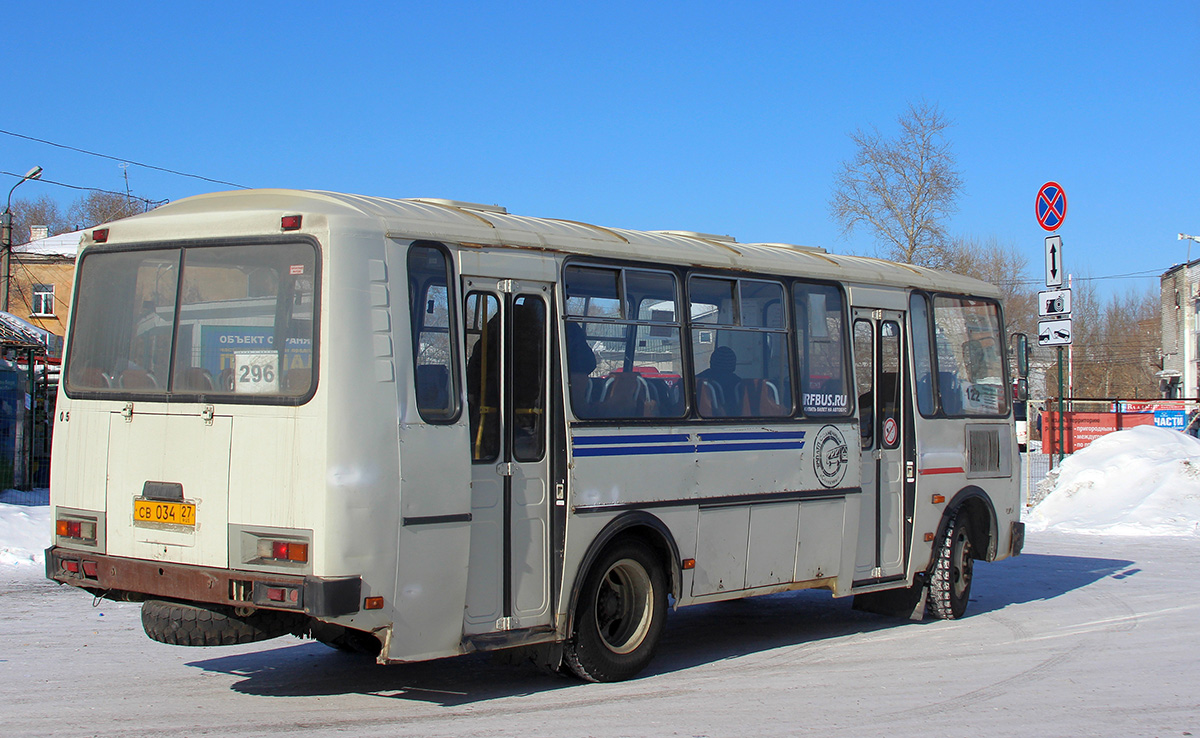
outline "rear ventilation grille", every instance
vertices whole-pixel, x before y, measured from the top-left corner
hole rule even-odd
[[[1001,454],[999,428],[988,428],[984,429],[968,429],[968,446],[969,474],[993,474],[1001,472]]]

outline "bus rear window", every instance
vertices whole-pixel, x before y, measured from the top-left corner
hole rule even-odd
[[[66,389],[70,393],[97,393],[124,396],[199,396],[250,402],[308,397],[314,385],[314,325],[316,294],[316,250],[310,242],[191,247],[88,253],[81,261],[67,361]]]

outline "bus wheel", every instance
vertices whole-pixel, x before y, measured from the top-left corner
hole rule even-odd
[[[948,523],[945,534],[935,554],[935,561],[929,585],[928,610],[935,617],[948,620],[962,618],[967,608],[973,571],[973,552],[965,513],[961,511],[955,513]]]
[[[617,543],[604,552],[589,572],[580,595],[573,635],[565,645],[564,659],[573,672],[583,679],[596,682],[619,681],[633,677],[649,663],[664,627],[667,607],[666,575],[658,559],[647,546],[638,541],[629,539]]]
[[[147,635],[154,640],[171,645],[194,646],[208,646],[242,644],[261,641],[300,631],[308,622],[303,614],[266,610],[259,610],[244,616],[236,614],[232,608],[218,605],[197,605],[171,601],[150,599],[142,604],[142,624]]]

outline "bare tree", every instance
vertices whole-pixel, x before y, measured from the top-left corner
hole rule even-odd
[[[34,199],[18,199],[12,202],[13,224],[12,238],[15,245],[23,244],[31,240],[31,226],[46,226],[49,230],[49,235],[57,235],[71,230],[69,220],[63,215],[57,202],[48,195],[41,195]]]
[[[942,267],[947,270],[986,281],[998,287],[1001,292],[1007,327],[1010,332],[1023,332],[1031,336],[1036,334],[1038,314],[1036,305],[1037,289],[1033,279],[1026,274],[1029,264],[1028,257],[1012,244],[1003,244],[995,236],[982,239],[967,237],[956,238],[945,250]]]
[[[68,212],[69,219],[81,227],[88,227],[142,213],[146,209],[144,201],[115,193],[100,191],[92,191],[72,204]]]
[[[870,227],[882,245],[882,255],[894,260],[938,268],[944,266],[946,259],[945,219],[956,210],[956,202],[962,183],[951,146],[944,133],[952,123],[936,104],[910,103],[907,112],[899,117],[900,133],[896,138],[887,138],[876,128],[866,131],[859,129],[849,135],[857,148],[854,158],[844,162],[836,177],[830,207],[831,214],[847,236],[860,226]]]
[[[1161,345],[1159,313],[1161,300],[1155,291],[1140,293],[1131,291],[1123,295],[1114,295],[1106,300],[1100,298],[1092,282],[1086,278],[1076,280],[1072,287],[1073,359],[1072,396],[1088,398],[1154,398],[1158,396],[1158,352]],[[1056,388],[1048,387],[1049,394],[1057,394]]]

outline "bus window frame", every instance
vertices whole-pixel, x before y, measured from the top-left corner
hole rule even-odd
[[[908,328],[910,332],[909,344],[915,353],[916,347],[911,337],[917,332],[911,322],[911,300],[917,296],[923,298],[926,307],[928,348],[931,365],[931,384],[935,411],[930,415],[920,409],[915,384],[912,393],[915,406],[922,418],[935,419],[978,420],[982,421],[1006,419],[1012,417],[1015,402],[1007,395],[1007,411],[1002,414],[947,413],[943,405],[938,366],[939,360],[936,337],[936,299],[943,298],[989,303],[996,308],[998,321],[998,340],[1001,353],[1002,391],[1011,393],[1011,378],[1007,358],[1007,338],[1005,334],[1006,323],[1002,302],[997,298],[984,297],[972,294],[941,291],[929,292],[922,290],[911,290],[909,298],[910,314]],[[915,362],[912,381],[916,381]]]
[[[765,275],[715,271],[708,269],[685,269],[682,284],[684,291],[683,302],[686,318],[683,324],[688,337],[684,365],[688,391],[689,417],[708,422],[726,423],[743,421],[756,422],[773,422],[797,417],[801,403],[797,401],[796,366],[797,358],[794,343],[794,333],[791,326],[795,325],[792,302],[791,281],[785,275]],[[788,376],[788,403],[786,412],[776,415],[721,415],[705,416],[700,413],[700,399],[696,394],[698,387],[697,377],[703,371],[696,366],[692,331],[712,331],[714,344],[722,331],[780,336],[785,354],[784,366]],[[721,322],[719,306],[717,311],[718,321],[701,323],[693,321],[692,308],[693,283],[696,279],[732,282],[732,322]],[[783,326],[771,327],[764,324],[747,325],[743,309],[743,283],[771,284],[779,288],[778,303]],[[774,304],[768,301],[764,307]],[[764,340],[763,347],[769,343]]]
[[[791,319],[797,333],[800,329],[800,320],[796,310],[796,285],[809,285],[833,288],[838,293],[842,315],[842,332],[840,337],[842,358],[842,380],[848,399],[846,409],[838,413],[820,414],[804,412],[803,387],[800,387],[798,396],[794,398],[795,405],[793,417],[804,418],[812,420],[836,420],[858,417],[857,388],[855,382],[852,347],[854,317],[852,313],[845,284],[837,281],[800,278],[792,278],[785,281],[788,289],[787,300],[789,304],[788,311],[792,313]],[[808,354],[807,349],[804,357],[800,357],[798,351],[793,351],[794,369],[797,381],[802,383],[808,379],[805,370]],[[805,338],[809,337],[805,326]]]
[[[427,418],[418,403],[414,403],[423,422],[432,425],[454,425],[460,420],[464,411],[462,397],[464,389],[464,375],[465,369],[463,355],[465,335],[465,326],[459,331],[460,323],[457,282],[460,278],[460,271],[455,260],[455,250],[441,242],[428,240],[414,240],[405,246],[405,289],[407,293],[408,326],[411,346],[411,377],[409,384],[415,395],[416,391],[417,361],[419,343],[415,320],[416,314],[425,314],[416,310],[413,293],[409,261],[413,248],[431,248],[441,253],[445,261],[446,269],[447,309],[447,338],[450,350],[448,393],[454,404],[454,411],[445,417]],[[428,281],[422,285],[422,297],[427,300],[429,285]]]
[[[67,397],[73,400],[104,400],[166,403],[189,402],[220,404],[273,406],[301,406],[312,400],[318,390],[321,337],[321,313],[323,302],[323,249],[318,239],[308,234],[271,234],[259,236],[213,239],[182,239],[89,246],[80,253],[75,272],[66,350],[63,359],[62,387]],[[185,256],[187,249],[257,246],[273,246],[299,243],[308,245],[314,250],[311,381],[306,394],[290,396],[284,395],[190,392],[176,392],[165,389],[147,392],[113,389],[94,391],[72,387],[68,381],[74,342],[70,340],[77,330],[80,278],[87,259],[92,256],[143,251],[179,251],[181,268],[178,279],[182,279],[187,267]],[[174,384],[175,344],[177,340],[181,307],[177,290],[172,328],[171,356],[167,374],[169,388]]]

